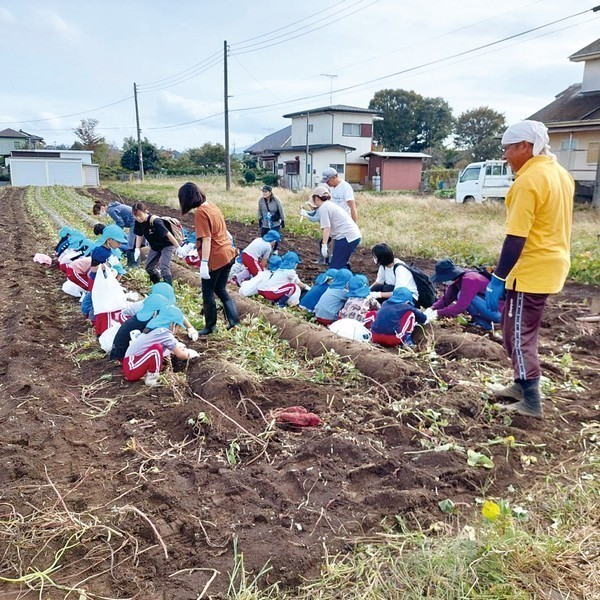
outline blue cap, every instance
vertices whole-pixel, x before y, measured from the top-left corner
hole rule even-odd
[[[350,280],[348,286],[348,296],[351,297],[362,298],[366,298],[370,293],[370,289],[367,277],[361,274],[353,276]]]
[[[335,289],[345,289],[349,282],[352,277],[352,272],[347,269],[339,269],[330,285],[330,288]]]
[[[148,322],[146,326],[149,329],[156,329],[161,327],[168,328],[173,324],[177,324],[184,328],[184,316],[181,310],[174,305],[170,305],[161,310],[157,315]]]
[[[338,269],[332,268],[325,270],[325,275],[329,278],[333,279],[337,273],[338,271]]]
[[[175,293],[173,287],[169,284],[163,281],[164,282],[159,282],[153,285],[151,289],[151,294],[159,294],[163,296],[169,300],[170,304],[176,304],[176,300]]]
[[[301,262],[299,255],[296,252],[290,251],[284,255],[281,263],[279,268],[283,270],[288,269],[295,269],[296,265]]]
[[[105,227],[100,237],[97,241],[97,244],[100,246],[106,243],[107,239],[112,239],[120,243],[127,243],[127,237],[122,229],[117,225],[113,224]]]
[[[269,258],[268,264],[267,266],[270,271],[274,271],[280,268],[282,261],[283,260],[281,256],[277,255],[274,255]]]
[[[157,293],[151,293],[144,301],[141,309],[136,313],[136,317],[141,321],[148,321],[153,318],[155,312],[160,310],[170,305],[169,300],[164,296]]]
[[[85,235],[82,233],[78,231],[74,231],[74,232],[70,234],[68,240],[68,244],[70,248],[77,248],[79,243],[85,239]]]
[[[277,242],[281,241],[281,237],[280,233],[274,230],[270,230],[264,235],[263,236],[263,240],[267,241],[268,242]]]
[[[412,305],[414,300],[412,293],[408,288],[403,287],[399,287],[394,290],[392,296],[386,300],[386,302],[393,303],[408,303]]]

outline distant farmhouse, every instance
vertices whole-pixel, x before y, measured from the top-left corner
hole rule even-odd
[[[5,129],[0,132],[0,156],[9,156],[13,150],[18,150],[27,149],[31,150],[45,147],[43,138],[23,131],[23,130],[16,131],[12,129]]]
[[[570,56],[569,60],[576,62],[584,62],[583,82],[574,84],[558,94],[553,102],[528,118],[542,122],[548,127],[551,147],[561,165],[570,171],[576,182],[576,195],[580,197],[591,197],[598,167],[600,146],[600,38]]]
[[[377,175],[377,189],[418,189],[421,179],[422,159],[428,155],[417,153],[381,153],[373,153],[373,122],[381,117],[380,111],[344,105],[332,105],[283,115],[292,120],[292,125],[273,133],[246,149],[245,153],[256,157],[260,165],[269,171],[279,175],[282,187],[294,190],[312,187],[320,183],[322,171],[329,167],[335,168],[342,177],[356,188],[373,187],[373,177]]]

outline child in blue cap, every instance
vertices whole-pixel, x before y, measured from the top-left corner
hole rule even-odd
[[[258,294],[258,290],[261,283],[269,280],[274,272],[279,269],[283,259],[278,255],[274,255],[270,257],[265,270],[260,272],[255,276],[242,282],[239,291],[242,296],[249,297]]]
[[[300,258],[297,253],[289,250],[283,257],[278,269],[274,272],[268,280],[261,281],[258,288],[258,293],[267,299],[273,302],[277,302],[281,307],[298,305],[300,297],[301,291],[310,289],[310,287],[301,281],[296,271],[296,266],[300,262]]]
[[[399,287],[394,290],[391,297],[382,304],[371,327],[372,341],[384,346],[393,347],[403,344],[407,346],[413,346],[412,335],[416,322],[424,325],[427,320],[426,315],[414,307],[414,299],[412,291],[407,288]]]
[[[343,268],[338,270],[329,286],[315,306],[314,313],[318,322],[324,325],[329,325],[338,319],[338,314],[345,304],[347,299],[348,291],[347,287],[352,276],[352,271]]]
[[[337,273],[337,269],[328,269],[328,270],[320,274],[315,278],[314,283],[310,290],[305,293],[302,297],[299,304],[301,308],[303,308],[309,312],[313,312],[316,305]]]
[[[356,274],[350,280],[348,286],[348,294],[346,302],[339,313],[339,318],[348,318],[353,319],[363,324],[368,328],[370,328],[375,318],[380,305],[378,301],[372,297],[367,277],[361,274]]]
[[[163,309],[173,304],[166,297],[156,293],[157,294],[151,294],[141,303],[141,307],[130,317],[126,319],[119,328],[114,338],[110,356],[111,360],[118,360],[122,362],[131,341],[131,333],[136,330],[141,333],[146,327],[150,320],[154,318]]]
[[[243,263],[253,277],[266,268],[268,260],[274,250],[276,245],[281,239],[281,235],[276,230],[269,230],[264,236],[255,239],[243,250],[241,255]]]
[[[145,384],[151,386],[158,386],[158,379],[164,358],[172,353],[177,357],[184,360],[188,360],[199,357],[198,352],[187,348],[178,342],[174,334],[178,326],[184,328],[184,317],[180,309],[174,306],[169,306],[159,311],[158,315],[148,322],[145,330],[129,344],[122,364],[125,378],[129,381],[137,381],[145,376]]]

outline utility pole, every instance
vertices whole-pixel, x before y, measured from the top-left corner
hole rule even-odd
[[[309,171],[308,173],[309,165],[309,113],[307,110],[306,117],[306,136],[305,159],[305,167],[304,186],[309,187],[308,181]],[[312,186],[312,176],[311,178],[311,188]],[[312,164],[311,166],[311,173],[312,171]]]
[[[596,173],[595,182],[592,201],[592,207],[600,210],[600,146],[599,144],[596,169]]]
[[[225,138],[225,149],[226,155],[225,159],[226,181],[226,190],[229,191],[231,186],[231,164],[229,146],[229,121],[228,98],[228,64],[227,60],[228,54],[228,46],[226,41],[224,41],[224,116]]]
[[[143,156],[141,140],[141,133],[139,121],[139,115],[137,95],[137,87],[135,81],[133,85],[134,91],[135,111],[136,115],[136,119],[138,154],[138,161],[140,176],[140,181],[144,181],[144,175]]]
[[[332,91],[333,79],[338,77],[337,75],[333,74],[320,74],[321,76],[328,77],[330,80],[330,96],[329,100],[331,106],[332,103]]]

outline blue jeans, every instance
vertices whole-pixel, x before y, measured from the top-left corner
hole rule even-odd
[[[329,262],[329,268],[341,269],[342,268],[349,268],[348,262],[351,256],[361,242],[361,237],[351,242],[350,242],[345,238],[342,239],[334,240],[333,248],[333,252]]]

